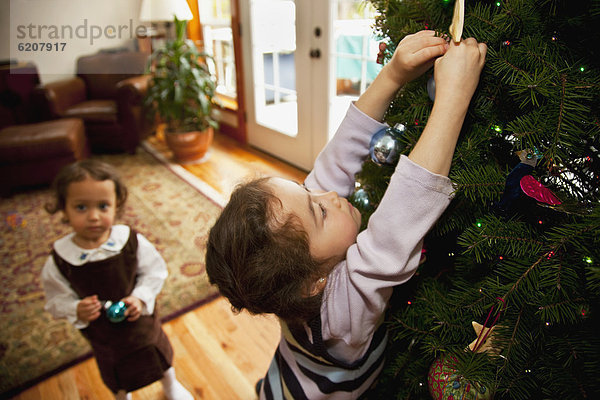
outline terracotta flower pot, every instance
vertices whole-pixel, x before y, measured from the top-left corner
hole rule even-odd
[[[165,137],[167,145],[171,149],[176,160],[182,163],[190,163],[200,161],[206,154],[213,141],[214,131],[212,127],[210,127],[203,131],[196,131],[181,133],[171,133],[165,132]]]

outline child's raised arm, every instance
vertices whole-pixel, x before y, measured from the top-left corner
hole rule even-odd
[[[449,48],[444,56],[436,60],[434,73],[436,89],[436,94],[433,108],[424,131],[408,157],[414,162],[434,173],[447,176],[449,172],[455,148],[468,107],[479,81],[479,77],[485,61],[487,46],[483,43],[478,43],[474,38],[468,38],[457,44],[452,42]]]
[[[369,116],[376,120],[381,121],[385,112],[399,89],[408,82],[416,78],[431,68],[436,58],[443,55],[448,47],[447,41],[440,37],[436,37],[434,31],[424,30],[405,37],[398,45],[390,61],[382,69],[370,86],[355,103],[356,107]]]

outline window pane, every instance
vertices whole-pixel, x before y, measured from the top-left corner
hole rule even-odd
[[[337,18],[334,24],[334,35],[336,54],[334,60],[336,64],[336,95],[345,95],[358,96],[365,91],[382,67],[375,62],[378,47],[378,43],[372,32],[375,12],[372,6],[362,1],[356,0],[340,0],[337,4]]]
[[[333,27],[334,43],[331,59],[333,66],[333,83],[335,87],[331,89],[336,95],[332,101],[330,110],[329,139],[333,136],[347,109],[350,102],[358,98],[372,82],[382,67],[376,63],[379,42],[373,33],[373,26],[376,12],[370,3],[360,0],[335,0]]]
[[[259,74],[253,83],[255,104],[255,112],[256,120],[259,124],[290,136],[296,136],[298,131],[297,124],[297,99],[295,82],[296,78],[295,61],[294,56],[296,48],[295,22],[296,10],[294,1],[286,0],[252,0],[251,4],[253,67]]]
[[[203,29],[204,43],[205,51],[213,57],[214,65],[209,64],[211,72],[217,78],[217,93],[233,98],[237,97],[236,85],[235,60],[233,45],[233,39],[231,25],[230,0],[201,0],[198,2],[199,8],[199,14]]]

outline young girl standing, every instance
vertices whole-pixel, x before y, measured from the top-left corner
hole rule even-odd
[[[113,167],[97,160],[85,160],[69,165],[61,170],[54,181],[55,203],[46,207],[51,214],[61,210],[64,219],[73,229],[72,233],[56,241],[42,271],[42,281],[47,301],[45,309],[56,318],[65,318],[77,328],[91,344],[103,381],[119,400],[132,398],[129,392],[161,380],[167,399],[193,399],[192,395],[176,380],[172,364],[173,350],[154,310],[156,297],[159,293],[168,274],[165,262],[152,244],[141,234],[124,225],[113,225],[115,218],[122,209],[127,197],[127,191]],[[103,307],[107,301],[114,303],[121,301],[126,304],[125,321],[111,323]]]
[[[262,399],[292,398],[297,399],[354,399],[365,393],[372,384],[382,368],[387,336],[382,320],[393,288],[411,278],[418,265],[423,238],[450,203],[452,188],[448,175],[456,143],[472,96],[484,64],[487,47],[472,38],[450,44],[430,31],[422,31],[402,39],[390,60],[364,94],[351,106],[336,135],[321,153],[303,185],[279,178],[263,178],[238,187],[210,232],[207,248],[206,263],[209,278],[237,310],[247,309],[252,313],[275,313],[281,322],[282,337],[266,376],[258,388]],[[436,98],[427,125],[408,157],[401,157],[382,200],[370,219],[367,229],[359,234],[360,212],[345,199],[354,189],[354,179],[369,151],[369,142],[374,133],[386,126],[380,122],[399,88],[431,67],[435,63]]]

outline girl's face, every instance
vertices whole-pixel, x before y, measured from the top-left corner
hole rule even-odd
[[[308,236],[312,256],[317,259],[327,259],[332,257],[337,260],[345,259],[347,249],[356,242],[361,223],[361,213],[349,203],[345,198],[341,197],[335,192],[312,191],[292,181],[279,178],[272,178],[268,182],[272,189],[274,194],[281,201],[283,208],[281,217],[293,212],[300,220],[302,225]]]
[[[111,180],[98,181],[86,176],[84,180],[70,183],[67,190],[64,213],[75,232],[74,241],[80,247],[89,249],[98,247],[108,239],[114,222],[117,208],[117,203],[115,187],[115,183]]]

